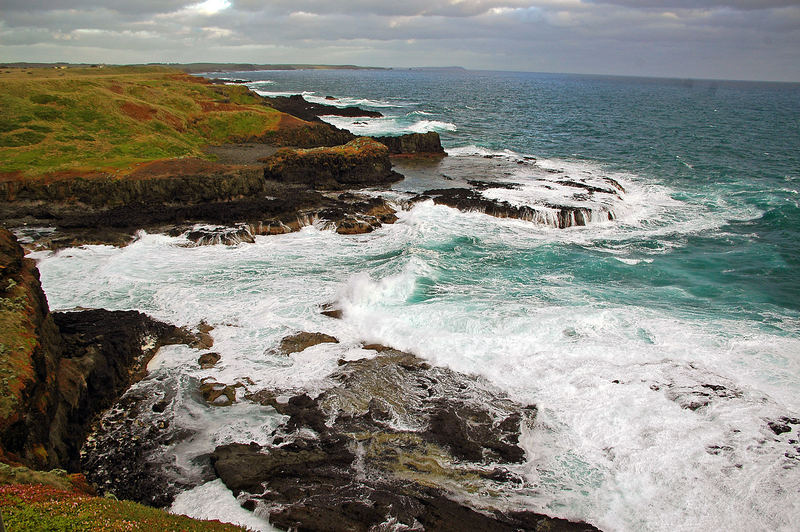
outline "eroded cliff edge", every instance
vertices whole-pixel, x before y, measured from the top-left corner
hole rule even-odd
[[[80,472],[79,452],[94,416],[106,409],[140,376],[147,362],[162,345],[178,343],[204,345],[203,337],[187,330],[159,322],[138,312],[96,310],[65,313],[51,313],[39,281],[39,274],[32,259],[25,258],[22,249],[10,232],[0,227],[0,380],[0,460],[37,469],[61,468],[73,472]]]

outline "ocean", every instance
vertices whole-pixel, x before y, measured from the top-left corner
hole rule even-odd
[[[382,343],[462,372],[480,375],[518,401],[538,405],[536,424],[522,439],[527,461],[516,470],[527,482],[512,504],[551,515],[587,521],[606,531],[727,530],[796,530],[800,519],[800,425],[787,423],[800,412],[800,84],[651,79],[501,72],[384,70],[227,72],[266,96],[302,93],[309,101],[379,110],[384,118],[324,118],[357,134],[380,135],[438,131],[449,156],[441,161],[397,161],[395,168],[407,177],[383,194],[399,205],[398,222],[366,235],[344,236],[311,225],[293,234],[257,237],[252,245],[186,247],[186,238],[143,233],[128,247],[91,246],[35,254],[51,309],[98,308],[138,310],[176,325],[210,324],[221,363],[205,371],[196,365],[197,352],[183,346],[164,347],[150,365],[150,378],[167,379],[184,392],[174,408],[177,421],[198,434],[170,450],[191,476],[192,458],[234,441],[266,443],[281,418],[268,408],[242,401],[222,410],[201,405],[185,387],[209,375],[224,383],[248,377],[256,388],[323,390],[338,360],[371,356],[362,343]],[[499,218],[423,202],[409,206],[405,201],[419,191],[476,180],[515,182],[516,189],[491,188],[485,194],[519,205],[589,201],[559,183],[566,178],[594,184],[614,180],[625,189],[618,197],[595,200],[589,207],[615,216],[593,216],[586,226],[557,229],[546,215],[532,221]],[[231,519],[268,531],[269,525],[241,508],[218,480],[179,495],[172,510],[200,517]],[[319,331],[336,336],[341,343],[317,345],[289,358],[268,354],[285,335],[299,331]],[[319,306],[336,300],[344,311],[342,321],[320,315]]]

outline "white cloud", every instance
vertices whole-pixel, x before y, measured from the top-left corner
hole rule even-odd
[[[231,7],[232,3],[228,0],[207,0],[203,2],[190,5],[186,7],[186,10],[190,12],[196,12],[203,15],[213,15]]]
[[[193,3],[186,0],[5,0],[0,25],[0,55],[6,60],[77,60],[103,62],[189,61],[354,63],[387,66],[461,65],[476,68],[660,75],[684,77],[724,77],[788,79],[800,80],[800,7],[788,0],[636,0],[411,0],[384,2],[369,0],[209,0]]]

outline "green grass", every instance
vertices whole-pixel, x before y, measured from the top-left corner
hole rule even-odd
[[[9,484],[0,486],[0,510],[7,530],[32,532],[69,531],[81,532],[112,531],[244,531],[241,527],[213,521],[200,521],[131,502],[91,496],[72,490],[60,489],[53,486],[38,484]]]
[[[70,69],[66,71],[34,70],[14,70],[10,73],[0,73],[0,171],[9,180],[16,176],[35,177],[74,171],[89,172],[119,172],[140,163],[158,159],[191,156],[206,157],[202,148],[209,144],[243,140],[277,129],[282,114],[267,106],[259,96],[242,86],[211,85],[204,80],[164,68],[120,67],[103,69]]]

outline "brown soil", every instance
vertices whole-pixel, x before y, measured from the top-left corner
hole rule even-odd
[[[285,128],[299,127],[303,126],[308,125],[308,122],[288,114],[283,114],[280,119],[277,129],[279,131]]]
[[[142,180],[154,178],[163,178],[183,176],[206,175],[216,175],[229,173],[238,169],[234,166],[228,165],[193,157],[160,160],[141,164],[135,167],[126,177],[127,179]]]
[[[260,164],[259,159],[273,155],[279,149],[270,145],[259,143],[237,143],[235,144],[226,144],[218,146],[209,146],[205,148],[205,152],[216,156],[218,162],[223,164],[246,165],[251,165]]]
[[[131,102],[124,102],[121,107],[121,111],[130,117],[138,121],[148,121],[152,119],[156,113],[155,109],[149,106],[142,104],[138,104]]]
[[[36,179],[41,183],[49,183],[74,179],[79,177],[85,179],[92,179],[105,177],[109,176],[109,172],[103,172],[96,169],[89,170],[79,169],[74,169],[48,173]],[[6,172],[0,173],[0,183],[13,182],[21,182],[27,179],[21,171],[16,171],[12,172]]]

